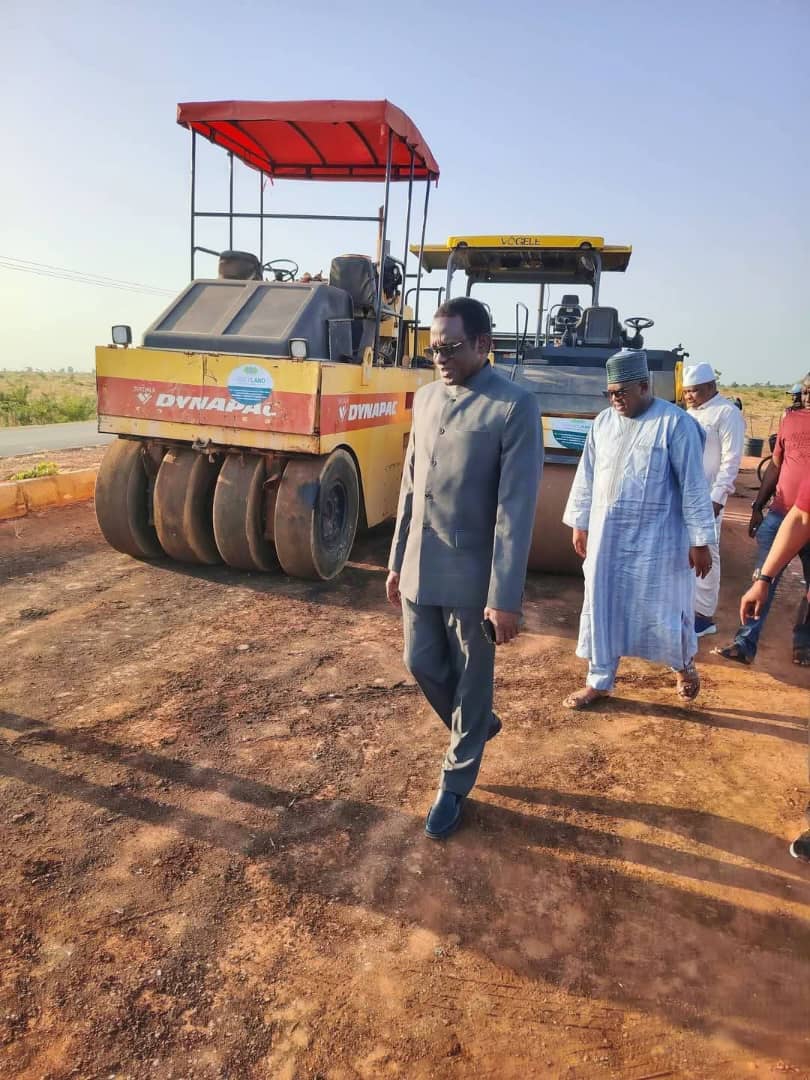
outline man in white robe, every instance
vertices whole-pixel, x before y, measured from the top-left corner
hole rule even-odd
[[[733,402],[718,392],[715,372],[707,362],[683,368],[683,395],[688,412],[705,432],[704,471],[709,486],[715,517],[716,536],[710,547],[712,566],[705,578],[697,580],[695,599],[695,630],[698,638],[716,633],[717,629],[714,618],[718,603],[720,586],[720,534],[726,500],[734,491],[740,464],[745,434],[745,424],[742,414]]]
[[[622,350],[607,361],[607,396],[612,407],[599,414],[591,428],[562,520],[573,529],[573,545],[584,562],[585,592],[576,654],[590,661],[585,687],[565,700],[566,708],[584,709],[613,689],[620,657],[633,656],[664,663],[677,673],[678,694],[685,699],[695,698],[701,685],[693,659],[698,649],[694,623],[695,576],[705,577],[711,567],[710,545],[715,540],[715,517],[703,466],[703,432],[682,409],[652,396],[646,354],[643,350]]]

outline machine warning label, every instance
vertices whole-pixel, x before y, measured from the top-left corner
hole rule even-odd
[[[580,419],[549,417],[543,417],[544,444],[547,449],[559,449],[574,450],[580,452],[584,449],[586,439],[593,421],[589,419]]]
[[[267,370],[257,365],[247,364],[234,369],[228,376],[227,385],[230,396],[236,401],[245,406],[256,406],[265,401],[271,394],[273,390],[273,379]]]

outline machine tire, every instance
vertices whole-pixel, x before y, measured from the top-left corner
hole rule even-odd
[[[279,566],[274,545],[266,536],[265,524],[266,514],[272,513],[272,506],[267,510],[265,483],[266,476],[265,459],[257,455],[228,455],[218,475],[213,500],[213,527],[216,544],[222,558],[228,566],[251,571],[266,571],[275,569]]]
[[[360,483],[354,460],[346,451],[338,449],[327,457],[292,459],[288,462],[279,484],[274,517],[274,532],[277,555],[284,572],[290,576],[313,579],[328,580],[339,574],[348,559],[356,534],[360,509]]]
[[[170,557],[182,562],[212,565],[222,561],[215,542],[212,517],[212,501],[221,459],[211,462],[206,455],[193,450],[172,448],[168,450],[158,471],[154,492],[154,516],[157,535],[164,550]]]
[[[551,574],[582,575],[582,562],[572,547],[572,530],[562,523],[562,517],[575,475],[577,465],[573,464],[545,464],[538,499],[528,563],[529,570]]]
[[[141,445],[138,441],[119,438],[109,445],[103,456],[96,481],[95,496],[95,509],[98,525],[104,537],[114,549],[139,559],[152,559],[161,556],[163,552],[155,529],[150,520],[151,489],[143,458]]]

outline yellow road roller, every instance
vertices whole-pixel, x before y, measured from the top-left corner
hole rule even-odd
[[[528,568],[549,573],[580,573],[581,563],[571,547],[571,531],[560,521],[592,419],[608,404],[604,393],[606,359],[622,347],[641,348],[644,344],[643,332],[654,325],[652,319],[635,316],[620,320],[617,309],[599,304],[601,274],[626,272],[632,252],[631,246],[608,245],[600,235],[499,235],[450,237],[445,244],[425,245],[417,253],[422,271],[444,273],[444,283],[433,288],[446,298],[452,297],[454,274],[464,274],[467,293],[486,301],[486,285],[537,286],[536,310],[518,300],[514,306],[514,322],[507,328],[495,327],[492,360],[503,376],[522,383],[536,394],[543,424],[545,460]],[[655,395],[673,402],[680,399],[681,347],[669,350],[646,348]]]
[[[288,575],[327,580],[341,572],[358,530],[394,516],[415,391],[434,376],[431,367],[415,358],[420,296],[418,278],[413,309],[405,304],[413,201],[424,185],[420,252],[424,240],[430,190],[440,170],[424,138],[406,114],[387,101],[221,102],[180,103],[176,120],[191,132],[190,282],[144,333],[142,344],[134,348],[129,326],[112,327],[112,344],[96,349],[99,431],[118,435],[105,454],[96,485],[96,510],[101,531],[112,547],[140,559],[167,556],[187,563],[227,565],[257,572],[280,566]],[[276,219],[370,222],[377,228],[377,255],[341,254],[332,259],[328,276],[301,274],[294,258],[265,258],[265,227]],[[368,216],[276,213],[265,207],[265,181],[371,182],[383,186],[383,207]],[[197,151],[203,139],[228,155],[229,204],[222,210],[200,209]],[[403,258],[392,257],[388,237],[391,184],[408,185]],[[235,209],[234,167],[258,172],[258,208],[250,212]],[[202,247],[197,236],[210,218],[227,224],[229,245],[225,251]],[[258,233],[255,252],[234,249],[234,224],[243,229],[247,220]],[[216,275],[196,276],[197,262],[204,257],[217,259]]]

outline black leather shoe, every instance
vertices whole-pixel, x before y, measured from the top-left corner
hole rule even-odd
[[[486,741],[489,741],[499,734],[502,729],[502,723],[497,714],[493,713],[491,722]]]
[[[797,837],[790,845],[790,853],[793,857],[805,862],[810,863],[810,829]]]
[[[433,805],[428,813],[425,828],[426,834],[429,838],[439,840],[447,837],[454,832],[460,823],[462,814],[462,808],[465,796],[446,790],[440,790]]]

